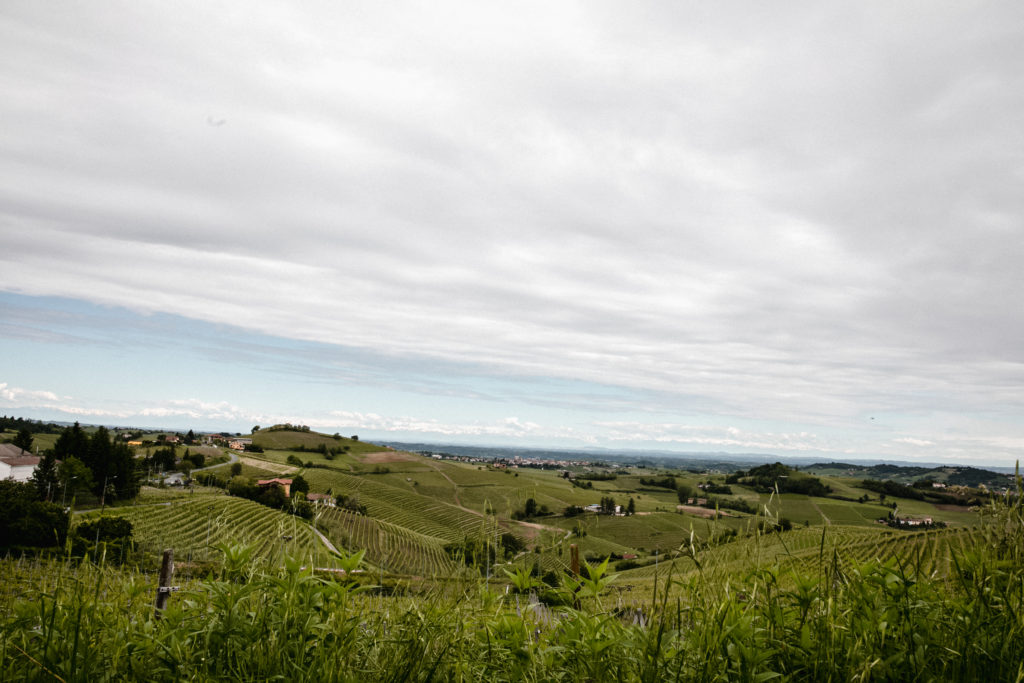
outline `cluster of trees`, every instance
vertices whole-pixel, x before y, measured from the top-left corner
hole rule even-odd
[[[653,478],[641,477],[639,481],[641,485],[664,488],[671,490],[677,489],[677,482],[674,476],[666,476],[662,478]]]
[[[145,465],[161,471],[169,471],[174,470],[177,462],[176,448],[172,445],[168,445],[158,449],[148,456],[145,461]]]
[[[880,501],[884,503],[886,496],[929,501],[942,504],[950,504],[966,506],[971,505],[982,505],[986,503],[987,495],[976,491],[965,491],[961,488],[959,493],[932,489],[932,480],[920,480],[909,486],[898,482],[865,479],[860,482],[861,487],[879,494]]]
[[[359,500],[358,495],[349,496],[344,494],[340,494],[335,497],[335,502],[337,507],[351,511],[365,516],[367,514],[367,510],[366,506],[360,503]]]
[[[709,497],[703,505],[703,507],[714,509],[727,509],[752,514],[757,513],[758,508],[745,500],[741,498],[725,498]]]
[[[516,520],[526,519],[541,516],[548,516],[553,514],[546,505],[538,505],[535,499],[531,497],[525,501],[524,506],[521,510],[517,510],[512,513],[512,518]]]
[[[832,492],[832,488],[826,485],[819,479],[802,473],[781,463],[777,462],[753,468],[748,471],[739,470],[727,476],[725,481],[726,485],[737,483],[749,486],[758,492],[767,493],[777,489],[781,493],[796,493],[805,495],[823,497]]]
[[[680,483],[676,488],[677,497],[680,504],[687,505],[690,501],[690,499],[694,497],[694,490],[690,485]]]
[[[46,451],[35,471],[32,480],[41,498],[48,501],[55,500],[59,491],[62,501],[80,491],[90,491],[104,502],[113,500],[134,498],[138,493],[140,485],[138,470],[132,449],[125,444],[113,441],[107,428],[101,426],[90,435],[77,422],[71,427],[65,428],[56,441],[54,448]]]
[[[617,475],[609,472],[585,472],[577,475],[578,479],[594,481],[608,481],[617,479]]]
[[[487,567],[492,567],[500,551],[502,559],[509,559],[526,549],[526,544],[522,539],[510,533],[506,532],[494,539],[489,536],[467,536],[460,542],[451,543],[444,546],[444,550],[449,557],[466,565],[478,567],[481,573],[485,572]]]
[[[917,500],[924,500],[925,496],[921,490],[895,481],[885,481],[869,479],[865,479],[860,482],[860,487],[880,494],[884,496],[889,496],[905,498]]]
[[[291,497],[286,497],[282,486],[258,486],[249,479],[241,476],[236,476],[228,483],[227,490],[232,495],[245,498],[269,507],[282,510],[298,516],[304,519],[311,519],[313,515],[313,509],[310,503],[299,498],[298,493],[308,493],[310,484],[300,475],[293,478],[290,490]]]
[[[190,464],[192,468],[200,468],[205,465],[206,459],[202,453],[198,452],[192,452],[187,448],[182,459],[182,461]]]
[[[179,470],[187,473],[194,469],[203,467],[206,463],[206,458],[201,452],[194,452],[186,448],[179,462],[176,445],[167,444],[146,456],[142,463],[143,468],[155,469],[159,471],[168,471]]]
[[[203,472],[196,476],[196,481],[202,485],[216,487],[226,489],[228,485],[228,480],[221,476],[210,472]],[[236,477],[242,474],[242,465],[239,461],[231,464],[230,469],[230,477]]]
[[[19,417],[7,416],[5,415],[0,418],[0,431],[11,431],[20,432],[24,430],[30,434],[44,433],[49,434],[59,433],[63,427],[53,423],[45,423],[38,421],[29,420]]]
[[[332,460],[339,455],[349,452],[351,449],[350,445],[328,447],[326,443],[321,443],[316,446],[308,446],[301,444],[295,446],[289,449],[298,452],[314,452],[319,453],[324,456],[327,460]]]
[[[600,498],[600,508],[598,514],[615,514],[616,510],[616,504],[614,498],[610,496]]]
[[[105,547],[108,559],[123,559],[134,550],[132,535],[133,527],[130,521],[121,517],[102,517],[76,525],[72,533],[71,547],[73,555],[80,556],[96,552],[102,543]]]
[[[793,526],[792,521],[785,517],[781,517],[777,521],[761,520],[758,526],[759,530],[763,533],[778,533],[792,530]]]
[[[293,425],[290,423],[286,423],[282,424],[275,424],[262,430],[268,432],[277,431],[289,431],[310,432],[311,428],[306,425]],[[252,433],[260,430],[260,426],[253,426]]]
[[[616,502],[612,496],[607,496],[600,499],[598,514],[615,514]],[[570,505],[565,508],[562,513],[563,517],[570,518],[584,514],[587,510],[583,507],[574,505]],[[635,514],[635,500],[630,498],[623,512],[626,516]]]

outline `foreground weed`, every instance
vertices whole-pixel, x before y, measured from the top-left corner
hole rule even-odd
[[[817,564],[791,564],[756,534],[746,540],[746,564],[720,561],[712,548],[685,547],[647,597],[631,607],[607,608],[612,585],[606,562],[589,567],[585,577],[569,583],[579,607],[540,606],[530,598],[531,581],[524,571],[509,577],[524,592],[505,594],[487,581],[413,591],[401,586],[388,595],[362,583],[359,552],[334,558],[344,571],[338,578],[314,572],[310,559],[283,557],[274,565],[259,562],[245,546],[221,545],[222,569],[207,580],[185,580],[158,621],[151,606],[156,577],[130,569],[67,560],[1,561],[5,579],[0,595],[0,669],[3,681],[170,681],[197,680],[380,681],[761,681],[1020,680],[1024,648],[1024,517],[1019,494],[992,507],[977,533],[956,536],[939,550],[948,559],[948,574],[930,575],[920,554],[884,561],[848,562],[823,534]],[[669,575],[677,563],[693,565],[681,579]]]

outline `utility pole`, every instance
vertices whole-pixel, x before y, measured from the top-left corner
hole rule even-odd
[[[67,489],[69,484],[73,482],[73,480],[77,478],[77,475],[70,477],[70,479],[64,483],[62,498],[62,507],[65,507],[66,503],[66,495]]]

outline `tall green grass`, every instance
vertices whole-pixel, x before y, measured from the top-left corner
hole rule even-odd
[[[717,562],[714,549],[684,544],[680,551],[686,575],[658,574],[646,595],[617,592],[604,567],[562,588],[563,607],[546,607],[529,596],[530,584],[520,575],[507,592],[483,580],[459,588],[421,587],[388,595],[371,587],[372,574],[348,574],[339,579],[319,575],[297,558],[270,566],[242,547],[221,546],[224,567],[214,578],[184,581],[160,620],[153,615],[154,575],[92,563],[66,560],[5,560],[0,598],[0,678],[5,681],[213,680],[366,681],[767,681],[772,679],[810,681],[1024,681],[1024,516],[1019,495],[992,506],[975,533],[933,537],[885,560],[845,559],[822,529],[816,564],[780,562],[778,552],[760,552],[768,537],[745,539],[747,563]],[[941,572],[929,557],[940,550],[950,559]]]

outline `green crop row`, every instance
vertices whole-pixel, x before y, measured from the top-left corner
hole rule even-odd
[[[203,496],[177,503],[146,505],[108,510],[104,514],[123,517],[132,522],[134,542],[142,552],[151,556],[171,547],[180,560],[214,560],[219,556],[213,547],[222,542],[249,543],[257,548],[256,555],[264,557],[285,552],[304,557],[312,556],[322,561],[326,557],[322,543],[306,522],[298,518],[241,498],[225,496]],[[82,515],[83,520],[95,517],[101,513]]]
[[[415,532],[400,526],[348,511],[335,509],[322,512],[317,518],[317,523],[326,531],[327,535],[337,546],[350,551],[367,550],[366,562],[392,573],[402,573],[426,576],[448,575],[454,572],[454,565],[443,550],[443,540]]]

